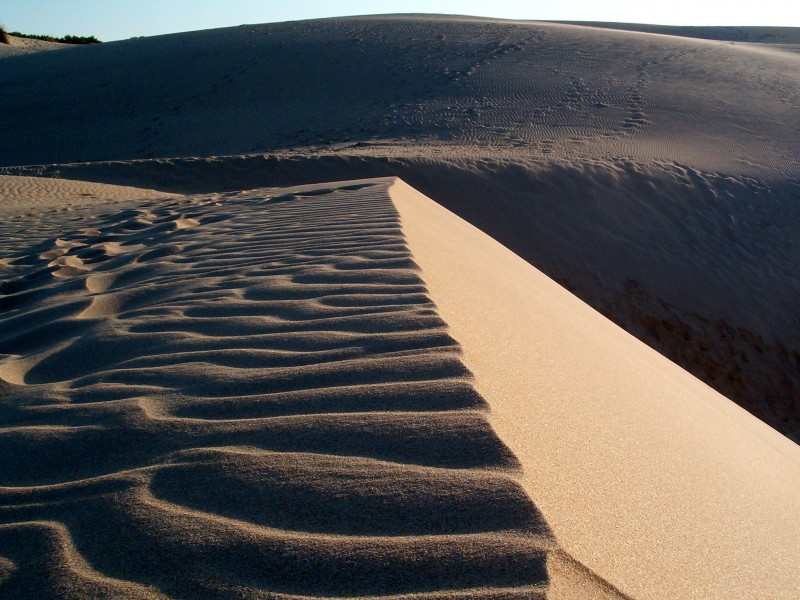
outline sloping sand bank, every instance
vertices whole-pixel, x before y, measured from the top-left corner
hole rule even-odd
[[[0,87],[14,92],[0,95],[0,112],[16,117],[3,124],[0,166],[11,166],[107,160],[226,155],[367,144],[387,157],[406,150],[417,154],[488,157],[497,152],[514,157],[657,160],[679,162],[696,169],[779,178],[798,175],[797,95],[800,88],[800,55],[761,45],[720,42],[569,25],[470,18],[401,15],[334,19],[236,27],[106,43],[61,51],[3,58]]]
[[[61,165],[45,172],[190,193],[352,179],[356,177],[397,176],[478,227],[633,334],[795,441],[800,439],[800,311],[796,310],[800,291],[800,181],[779,181],[701,171],[681,164],[617,160],[450,159],[428,156],[379,157],[347,150],[317,154],[267,155],[109,162]]]
[[[400,213],[409,246],[441,314],[464,349],[464,363],[475,375],[475,388],[491,405],[490,422],[520,461],[524,474],[522,484],[541,510],[559,542],[572,555],[634,598],[795,598],[800,585],[798,558],[800,539],[800,448],[607,320],[492,239],[400,181],[389,191]]]
[[[9,44],[0,44],[0,58],[12,56],[17,56],[45,51],[74,48],[74,45],[48,41],[31,38],[25,38],[14,36],[8,36]]]
[[[598,597],[619,598],[613,589],[561,551],[540,513],[519,482],[520,464],[488,424],[486,402],[475,392],[458,345],[439,316],[407,246],[388,189],[393,180],[374,180],[284,189],[95,205],[75,215],[53,214],[62,230],[58,238],[36,236],[36,219],[25,222],[35,243],[13,244],[3,235],[0,294],[0,589],[4,597],[232,597],[544,598],[553,568],[569,589],[596,589]]]
[[[606,599],[679,597],[720,598],[757,590],[760,598],[790,598],[797,587],[799,448],[625,333],[512,253],[402,182],[390,178],[168,198],[99,202],[43,218],[21,214],[30,239],[11,242],[12,221],[2,221],[0,254],[0,588],[3,596],[312,598],[345,597],[409,599],[492,598]]]

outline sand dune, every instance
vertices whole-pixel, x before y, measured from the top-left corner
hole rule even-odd
[[[598,27],[454,17],[386,16],[238,27],[44,52],[33,46],[0,48],[1,111],[0,182],[0,595],[11,597],[393,598],[549,598],[554,600],[760,597],[793,600],[798,587],[800,440],[800,294],[798,97],[800,86],[794,29],[620,31]],[[787,439],[599,315],[535,267],[792,439]]]
[[[3,127],[6,144],[0,155],[0,166],[136,158],[242,154],[321,145],[366,143],[385,156],[393,146],[465,156],[495,152],[570,158],[615,158],[673,161],[704,170],[725,170],[772,177],[798,171],[797,133],[784,125],[796,121],[796,99],[800,83],[797,55],[758,45],[728,43],[567,25],[448,17],[386,16],[245,26],[94,45],[74,51],[7,58],[0,79],[4,88],[25,93],[3,94],[0,110],[18,117]]]
[[[69,165],[72,176],[101,178],[177,191],[225,190],[229,186],[287,185],[304,180],[322,181],[359,176],[398,175],[515,251],[623,327],[794,440],[800,439],[800,373],[797,299],[800,294],[797,197],[800,185],[792,179],[770,181],[705,172],[677,165],[628,161],[566,161],[467,159],[353,156],[333,152],[321,155],[264,156],[179,159]]]
[[[173,194],[140,188],[61,179],[46,177],[0,175],[0,194],[2,198],[0,205],[0,214],[9,218],[15,214],[29,212],[26,216],[33,216],[29,211],[40,211],[57,209],[61,212],[69,212],[79,207],[90,206],[101,203],[169,197]]]
[[[0,347],[0,588],[9,598],[48,595],[174,597],[565,598],[728,597],[746,592],[757,577],[765,597],[789,598],[798,583],[792,555],[800,536],[790,516],[800,508],[798,447],[620,330],[485,235],[394,178],[100,204],[83,208],[81,225],[59,212],[60,239],[5,244]],[[648,509],[640,494],[665,498]],[[28,216],[27,226],[36,240],[37,218]],[[54,261],[46,247],[65,249]]]
[[[4,557],[4,593],[16,597],[62,592],[80,595],[260,597],[326,596],[412,596],[418,598],[471,597],[543,597],[548,579],[546,557],[557,548],[547,525],[517,480],[520,464],[487,424],[486,403],[475,391],[457,345],[436,311],[405,242],[396,211],[386,192],[391,181],[379,181],[106,205],[91,219],[92,230],[64,230],[59,242],[66,251],[55,266],[41,244],[2,248],[12,273],[4,279],[0,375],[3,414],[0,432],[0,552]]]
[[[0,81],[11,92],[0,98],[0,110],[16,117],[4,123],[0,162],[8,173],[50,175],[188,193],[213,192],[392,175],[399,176],[494,237],[634,334],[795,440],[800,439],[800,325],[796,303],[800,293],[797,198],[800,193],[800,148],[797,135],[800,55],[790,51],[798,30],[789,28],[646,29],[652,33],[584,26],[453,17],[385,16],[248,26],[143,39],[5,59]]]
[[[666,35],[720,41],[764,44],[775,45],[787,47],[800,45],[800,29],[793,27],[735,26],[676,26],[630,23],[560,21],[560,23],[582,26],[588,26],[609,29]]]
[[[37,52],[62,49],[67,49],[74,46],[66,44],[31,38],[25,38],[14,36],[8,36],[9,44],[0,43],[0,57],[18,56]]]

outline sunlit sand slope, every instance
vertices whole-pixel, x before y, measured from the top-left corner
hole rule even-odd
[[[293,598],[313,596],[415,598],[543,598],[553,577],[560,578],[560,599],[589,588],[596,597],[620,598],[614,589],[562,552],[520,479],[520,463],[489,425],[486,402],[475,390],[458,345],[438,313],[406,243],[397,212],[387,193],[392,179],[100,205],[61,218],[62,233],[37,235],[35,217],[26,221],[32,238],[27,245],[3,234],[0,297],[0,589],[2,597],[204,597]]]
[[[792,600],[800,587],[800,520],[800,448],[607,320],[492,239],[400,181],[390,191],[399,210],[407,240],[441,314],[464,349],[464,362],[475,375],[475,387],[490,405],[489,420],[520,461],[524,475],[522,482],[565,550],[633,598],[659,600],[666,598],[720,599],[750,597]]]
[[[64,49],[75,48],[72,45],[30,38],[25,38],[13,36],[8,36],[9,44],[0,44],[0,58],[11,56],[16,56],[43,51]]]
[[[32,234],[42,226],[42,221],[49,219],[58,224],[63,217],[52,218],[45,215],[60,213],[69,213],[84,207],[122,201],[164,198],[172,194],[134,187],[111,185],[46,177],[0,175],[0,215],[9,218],[18,218]],[[35,226],[31,227],[28,224],[32,217],[41,217]],[[7,226],[3,232],[6,236],[9,232]]]

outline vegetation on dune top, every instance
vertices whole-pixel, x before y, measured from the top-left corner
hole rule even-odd
[[[10,44],[9,36],[19,37],[21,38],[36,39],[51,42],[71,44],[88,44],[101,43],[101,41],[94,36],[80,36],[66,35],[59,38],[45,35],[27,34],[15,31],[8,32],[0,25],[0,43]]]

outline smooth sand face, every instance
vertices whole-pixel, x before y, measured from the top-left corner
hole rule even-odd
[[[475,376],[475,387],[490,404],[492,425],[522,463],[524,487],[542,511],[560,543],[572,555],[634,598],[794,598],[800,586],[797,558],[800,541],[800,448],[630,336],[493,240],[400,181],[391,189],[410,247],[439,311],[464,349],[464,362]]]

